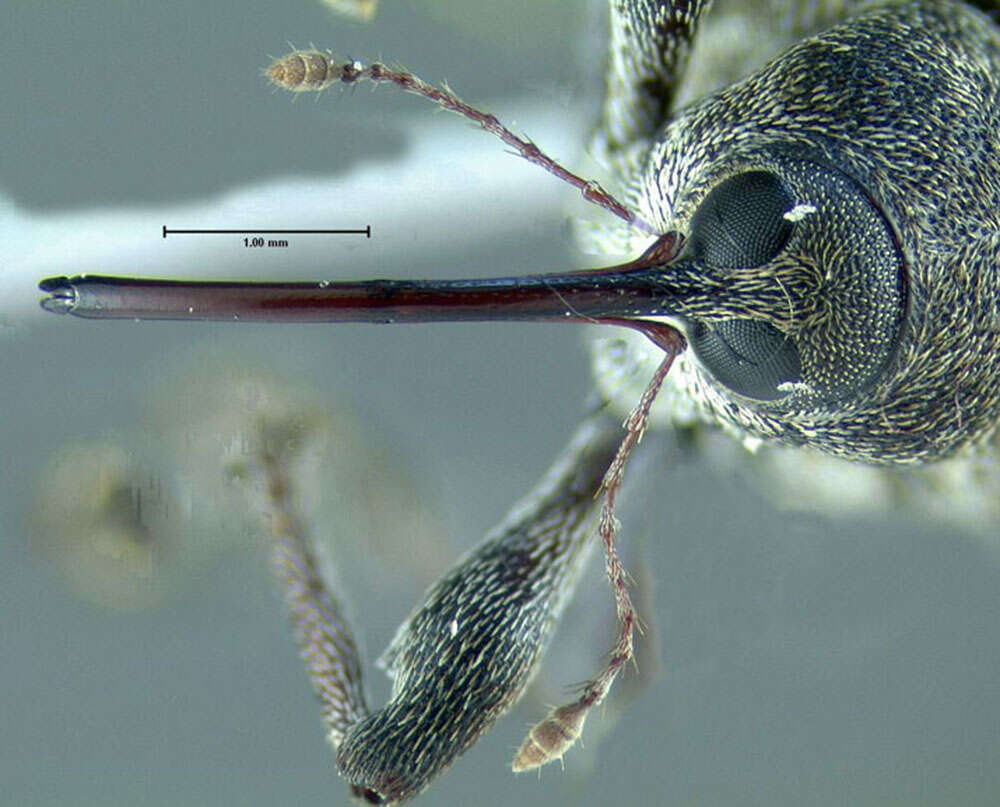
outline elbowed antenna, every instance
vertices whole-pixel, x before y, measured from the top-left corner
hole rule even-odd
[[[265,72],[274,85],[292,92],[321,91],[336,83],[348,85],[360,81],[369,81],[375,84],[388,83],[404,91],[421,96],[443,108],[460,115],[497,137],[524,159],[542,168],[554,176],[578,189],[586,200],[603,208],[631,226],[649,234],[657,231],[636,212],[629,209],[601,187],[597,182],[587,180],[568,170],[547,155],[530,140],[516,135],[499,121],[496,116],[482,111],[464,102],[447,87],[434,87],[405,69],[395,69],[377,62],[367,65],[355,60],[337,61],[330,53],[312,49],[303,51],[294,51],[272,62]]]

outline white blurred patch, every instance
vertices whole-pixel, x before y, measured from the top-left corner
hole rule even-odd
[[[801,221],[809,215],[816,213],[817,209],[814,205],[806,203],[799,203],[783,214],[783,218],[790,222],[796,223]]]

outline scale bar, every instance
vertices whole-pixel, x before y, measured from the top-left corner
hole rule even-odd
[[[179,229],[169,228],[164,225],[162,229],[162,237],[167,238],[168,234],[230,234],[245,235],[268,234],[359,234],[371,239],[371,224],[362,229],[287,229],[265,230],[231,229]]]

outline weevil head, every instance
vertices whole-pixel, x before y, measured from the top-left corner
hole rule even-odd
[[[990,435],[1000,417],[1000,321],[1000,170],[995,75],[1000,36],[979,14],[925,4],[873,11],[797,45],[759,72],[682,112],[650,146],[631,179],[643,217],[687,237],[683,254],[661,271],[672,285],[700,278],[704,288],[671,311],[686,331],[692,350],[679,376],[702,416],[753,436],[812,446],[847,458],[886,464],[937,460]]]
[[[737,166],[729,166],[708,188],[691,216],[683,249],[662,271],[663,284],[677,293],[673,316],[682,324],[693,352],[709,384],[723,399],[773,417],[835,407],[867,393],[880,378],[895,353],[905,310],[906,293],[904,263],[888,223],[857,183],[825,165],[772,151]]]
[[[839,415],[866,403],[891,374],[905,329],[908,300],[907,265],[892,226],[861,184],[831,165],[784,147],[773,147],[717,165],[703,173],[685,226],[683,248],[674,259],[656,269],[662,292],[659,313],[684,329],[692,352],[683,381],[708,415],[756,435],[825,446],[826,429],[836,429]]]

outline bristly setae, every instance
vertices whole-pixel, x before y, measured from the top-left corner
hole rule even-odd
[[[888,469],[919,467],[987,447],[1000,414],[1000,55],[1000,32],[987,15],[958,0],[889,0],[865,3],[765,0],[711,4],[706,0],[612,0],[608,88],[593,150],[617,174],[622,200],[562,167],[489,115],[402,69],[335,60],[320,51],[295,51],[267,69],[275,85],[297,92],[364,80],[395,85],[462,114],[617,217],[617,230],[607,236],[641,257],[604,270],[469,281],[371,281],[355,283],[198,283],[98,277],[47,279],[45,309],[85,317],[355,322],[412,322],[501,319],[590,322],[628,327],[662,348],[639,376],[646,386],[617,451],[618,429],[592,413],[546,478],[496,531],[430,589],[385,654],[394,692],[385,707],[370,714],[360,694],[360,661],[336,602],[314,570],[308,542],[291,517],[276,519],[275,539],[294,624],[337,751],[337,766],[355,794],[373,803],[399,802],[421,791],[515,702],[536,667],[579,567],[603,490],[597,532],[603,540],[620,623],[612,659],[575,702],[556,708],[530,732],[513,763],[521,771],[560,757],[578,738],[588,711],[605,697],[617,672],[630,658],[634,615],[614,548],[614,505],[628,453],[647,423],[659,385],[667,380],[657,419],[715,430],[780,451],[802,449]],[[286,510],[280,465],[264,457],[275,512]],[[598,377],[603,392],[621,415],[621,396]],[[713,40],[737,20],[747,36]],[[600,366],[613,367],[618,354],[603,351]],[[982,496],[1000,496],[1000,478]]]

